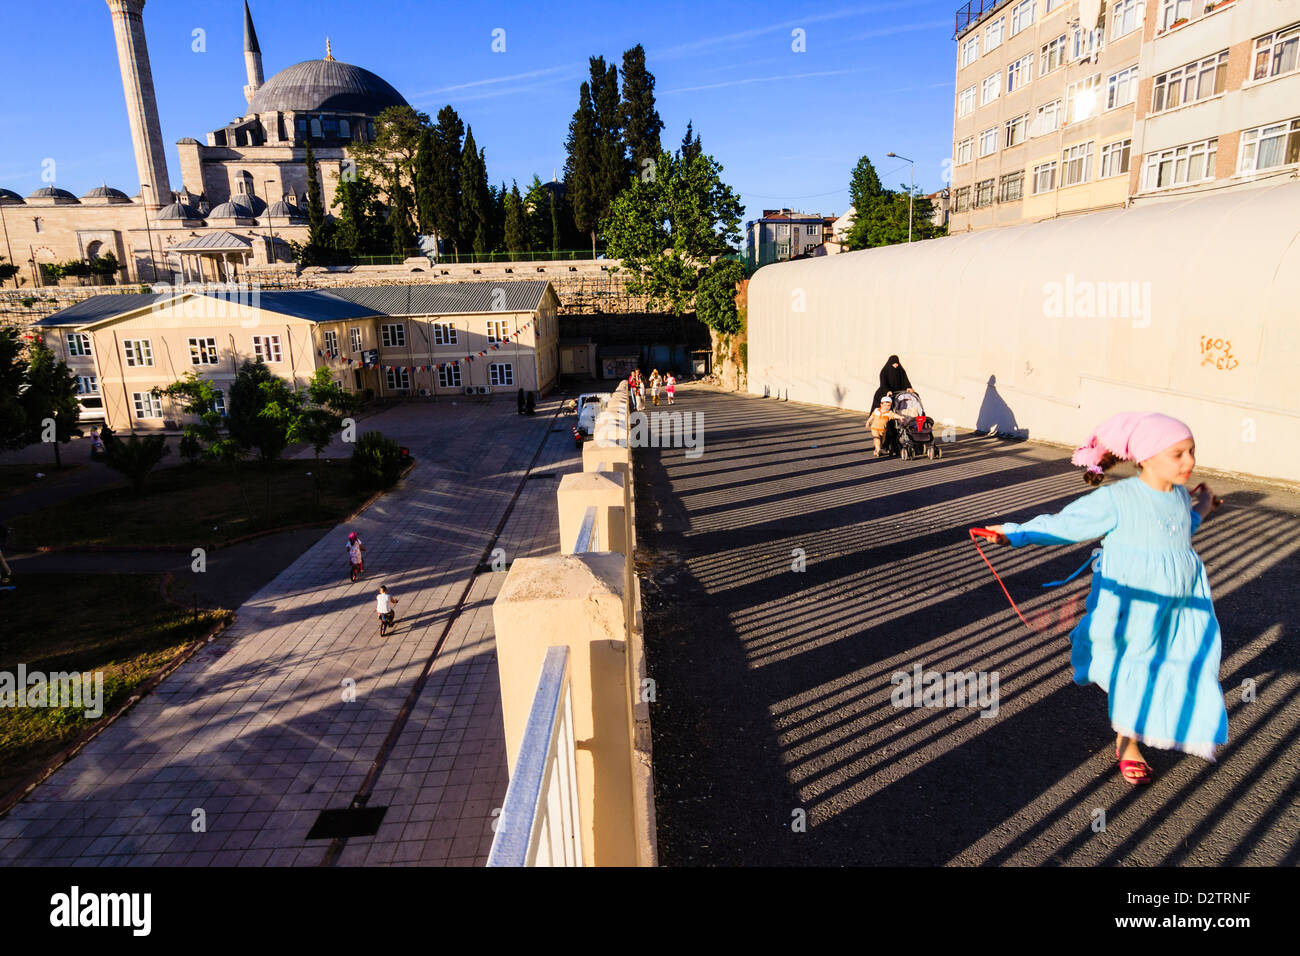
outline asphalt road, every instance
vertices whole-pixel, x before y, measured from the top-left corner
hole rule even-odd
[[[1230,739],[1216,765],[1172,751],[1145,749],[1157,780],[1137,789],[1118,777],[1104,691],[1072,682],[1067,635],[1087,593],[1088,575],[1051,590],[1039,585],[1065,577],[1087,559],[1092,545],[986,550],[1034,629],[1020,623],[967,536],[965,529],[1057,511],[1088,490],[1062,448],[961,433],[938,462],[873,461],[862,415],[698,388],[681,389],[678,409],[705,414],[704,454],[691,460],[679,449],[644,449],[637,457],[638,521],[648,659],[658,692],[652,718],[660,860],[667,865],[1295,865],[1300,862],[1300,651],[1300,493],[1200,474],[1227,503],[1193,539],[1207,566],[1225,642],[1220,677],[1230,712]],[[997,714],[971,707],[895,707],[891,676],[924,669],[998,674]]]

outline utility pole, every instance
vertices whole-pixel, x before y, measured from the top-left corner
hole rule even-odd
[[[913,199],[915,189],[914,178],[914,162],[893,152],[888,152],[887,156],[893,158],[899,158],[909,163],[911,167],[909,198],[908,242],[911,243],[912,239]]]

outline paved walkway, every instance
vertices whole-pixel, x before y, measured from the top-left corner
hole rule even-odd
[[[474,572],[517,489],[522,488],[498,541],[507,559],[555,552],[558,542],[554,480],[522,480],[540,447],[534,472],[563,473],[581,468],[568,428],[552,433],[553,398],[532,419],[516,416],[513,402],[402,405],[366,422],[411,448],[418,467],[353,525],[367,545],[366,575],[355,584],[347,581],[343,528],[327,535],[238,609],[237,622],[0,820],[0,864],[164,865],[483,864],[491,844],[492,810],[502,805],[507,777],[490,606],[506,575]],[[321,810],[353,806],[388,807],[376,835],[335,841],[305,839]],[[382,582],[398,600],[396,632],[378,637],[372,597]]]
[[[1146,749],[1157,776],[1152,786],[1135,790],[1118,777],[1103,691],[1072,684],[1067,634],[1088,587],[1088,578],[1045,592],[1039,584],[1065,577],[1087,558],[1091,545],[989,552],[1027,618],[1050,611],[1051,626],[1034,633],[1019,622],[965,533],[969,527],[1056,511],[1088,490],[1062,448],[961,434],[939,462],[872,461],[862,415],[686,387],[677,405],[705,414],[705,454],[690,460],[680,450],[646,451],[638,458],[639,557],[648,568],[645,620],[650,671],[660,691],[652,715],[660,858],[667,865],[1297,865],[1300,850],[1300,496],[1255,484],[1208,479],[1227,504],[1194,538],[1208,571],[1225,640],[1220,678],[1228,700],[1231,739],[1216,765],[1168,751]],[[999,672],[1000,707],[995,718],[981,719],[975,709],[894,708],[891,675],[924,670]],[[1249,679],[1256,687],[1254,702],[1243,702],[1241,687]]]

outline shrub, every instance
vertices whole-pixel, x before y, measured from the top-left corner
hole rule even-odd
[[[361,487],[376,488],[387,488],[396,482],[401,472],[400,449],[396,443],[379,432],[371,431],[361,435],[353,452],[351,463],[354,479]]]

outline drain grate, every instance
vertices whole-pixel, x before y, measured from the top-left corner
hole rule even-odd
[[[305,839],[309,840],[329,839],[371,836],[376,835],[388,807],[363,807],[323,810],[318,817]]]

